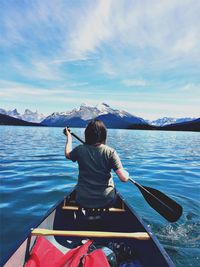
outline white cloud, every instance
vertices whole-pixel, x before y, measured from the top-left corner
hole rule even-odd
[[[192,50],[193,54],[195,52],[197,47],[198,47],[199,42],[198,37],[198,33],[195,29],[188,32],[184,35],[185,36],[179,37],[181,38],[177,40],[173,48],[174,52],[180,54],[191,53]]]
[[[122,80],[122,84],[126,85],[124,86],[133,87],[140,87],[147,86],[148,84],[148,82],[142,79],[124,79],[126,80]]]
[[[104,60],[102,60],[101,63],[101,70],[102,72],[110,77],[116,77],[116,72],[113,65],[108,61]]]
[[[199,93],[199,98],[200,96],[200,84],[189,83],[180,88],[180,91],[185,92],[190,92],[188,93],[197,92]]]
[[[12,59],[12,67],[20,76],[25,77],[29,79],[36,79],[49,81],[53,81],[62,79],[62,74],[59,70],[59,67],[55,65],[53,66],[49,65],[48,62],[48,61],[37,58],[32,57],[31,59],[30,57],[28,62],[24,62],[15,58]]]
[[[88,85],[90,83],[86,82],[75,82],[73,83],[74,82],[68,84],[69,87],[83,87]]]
[[[42,97],[45,99],[49,97],[53,98],[59,95],[64,95],[62,96],[68,95],[75,92],[72,90],[62,88],[58,88],[56,89],[40,87],[32,86],[29,84],[8,81],[4,80],[0,80],[0,86],[1,90],[0,93],[0,97],[4,98],[8,98],[17,99],[23,97],[26,99],[29,97],[34,97],[32,96],[38,97]]]

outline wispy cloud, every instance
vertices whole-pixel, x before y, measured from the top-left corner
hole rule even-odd
[[[148,84],[148,82],[142,79],[124,79],[126,80],[122,80],[122,84],[126,85],[124,86],[133,87],[140,87],[147,86]]]
[[[0,93],[0,97],[12,98],[31,97],[35,96],[39,97],[43,97],[45,99],[49,97],[53,97],[54,99],[58,96],[62,95],[63,97],[67,95],[69,95],[75,91],[63,88],[57,88],[51,89],[53,88],[48,88],[32,86],[30,84],[26,84],[22,83],[0,80],[0,86],[1,90]]]
[[[198,13],[200,9],[200,4],[196,1],[185,1],[181,2],[177,0],[161,1],[156,0],[150,1],[122,1],[102,0],[100,1],[91,1],[81,2],[80,6],[76,5],[69,6],[65,1],[56,1],[56,3],[47,1],[35,1],[24,8],[22,13],[19,7],[15,6],[9,9],[8,17],[4,15],[2,19],[4,30],[2,39],[7,45],[18,46],[23,45],[26,50],[30,49],[29,56],[35,57],[35,55],[55,63],[62,63],[75,60],[85,60],[96,54],[107,53],[103,46],[105,45],[114,48],[117,54],[116,47],[124,49],[128,48],[128,53],[134,54],[137,59],[137,51],[139,57],[150,57],[150,55],[143,54],[143,49],[148,48],[153,60],[155,60],[157,55],[167,58],[176,58],[185,55],[186,51],[192,57],[195,51],[200,45],[200,36],[199,29],[200,25]],[[119,62],[124,53],[117,53],[118,58]]]
[[[48,64],[48,61],[37,58],[31,57],[28,62],[26,61],[22,61],[16,58],[11,59],[13,69],[18,75],[22,77],[26,77],[28,79],[33,79],[51,81],[60,80],[64,77],[63,76],[58,67],[54,66],[53,67]]]
[[[199,98],[200,96],[200,84],[188,83],[179,89],[181,90],[179,91],[185,92],[190,92],[188,93],[197,92],[199,93]]]
[[[112,11],[111,0],[103,0],[94,2],[90,1],[88,7],[81,9],[81,15],[79,12],[79,18],[76,22],[73,28],[73,32],[70,33],[70,51],[79,58],[81,58],[89,53],[92,53],[99,49],[102,42],[106,42],[110,39],[112,35],[112,31],[110,30],[109,23],[109,19],[111,15]]]
[[[112,65],[109,61],[103,60],[101,62],[101,69],[102,73],[106,74],[108,77],[116,77],[117,75],[117,74],[113,65],[113,63]]]

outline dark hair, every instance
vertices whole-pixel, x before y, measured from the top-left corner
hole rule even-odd
[[[93,119],[95,120],[90,121],[85,130],[85,140],[86,144],[93,145],[98,144],[96,143],[104,144],[106,143],[107,131],[105,126],[103,122],[103,121],[97,119]]]

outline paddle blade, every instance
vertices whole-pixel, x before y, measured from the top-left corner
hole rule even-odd
[[[174,222],[178,220],[182,214],[182,208],[180,205],[170,198],[163,193],[158,190],[146,186],[142,186],[138,184],[135,185],[138,187],[145,199],[152,208],[154,209],[166,219],[171,222]]]

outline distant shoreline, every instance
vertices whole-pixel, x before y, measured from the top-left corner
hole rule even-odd
[[[137,130],[137,131],[141,130],[150,131],[170,131],[189,132],[200,132],[200,129],[179,129],[163,127],[149,128],[143,128],[139,126],[140,127],[130,128],[108,128],[108,129],[125,130]],[[0,127],[3,126],[17,126],[34,127],[39,127],[56,128],[62,128],[65,126],[51,126],[39,124],[34,123],[26,124],[2,124],[0,121]],[[71,128],[82,128],[84,129],[86,127],[74,127],[74,126]]]
[[[108,129],[119,129],[138,130],[144,130],[163,131],[185,131],[200,132],[200,119],[198,119],[193,121],[175,124],[168,125],[164,126],[157,126],[145,124],[131,124],[127,127],[121,128],[117,128],[107,126]],[[0,115],[0,126],[27,126],[46,127],[67,127],[62,125],[58,126],[51,126],[39,123],[28,122],[23,120],[12,117],[7,115],[1,114]],[[80,126],[68,125],[68,127],[77,128],[84,128],[86,127]]]
[[[133,130],[142,130],[165,131],[187,131],[200,132],[200,121],[198,118],[197,120],[189,122],[174,124],[172,124],[164,126],[145,125],[130,125],[128,128],[128,129]]]

